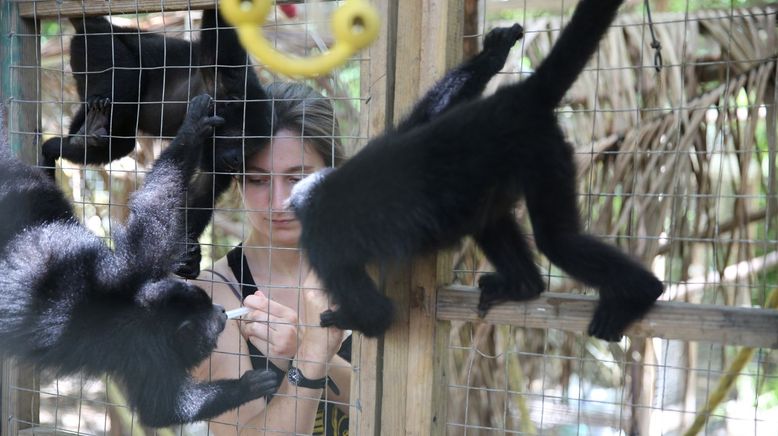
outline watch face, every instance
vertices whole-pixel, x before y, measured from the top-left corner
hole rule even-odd
[[[287,373],[288,379],[292,384],[297,385],[299,384],[302,379],[302,376],[298,369],[294,367],[291,367]]]

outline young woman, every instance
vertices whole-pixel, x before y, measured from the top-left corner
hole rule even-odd
[[[344,158],[337,121],[330,101],[306,85],[294,83],[280,83],[269,86],[267,91],[274,101],[273,137],[268,146],[254,156],[247,156],[245,174],[235,178],[247,212],[248,238],[201,274],[199,285],[212,291],[212,300],[230,310],[242,304],[253,310],[239,321],[230,321],[219,339],[217,350],[194,373],[198,379],[236,378],[249,369],[269,368],[277,372],[281,381],[279,391],[269,400],[256,400],[208,422],[212,435],[259,434],[312,434],[335,435],[348,434],[350,337],[336,328],[319,328],[319,314],[328,308],[328,302],[315,277],[309,273],[304,256],[297,247],[301,226],[292,213],[282,207],[293,185],[307,174],[328,166],[337,166]]]

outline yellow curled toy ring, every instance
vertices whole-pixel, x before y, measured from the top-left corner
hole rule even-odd
[[[272,71],[289,76],[312,77],[327,73],[342,64],[357,51],[367,46],[377,37],[379,30],[379,19],[377,11],[365,0],[346,0],[344,4],[333,12],[331,22],[335,43],[329,50],[317,56],[306,58],[291,57],[280,52],[273,47],[258,27],[263,25],[272,7],[273,0],[220,0],[220,10],[223,17],[236,28],[241,42],[247,50]]]

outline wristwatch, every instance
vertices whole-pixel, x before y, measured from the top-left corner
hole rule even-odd
[[[328,386],[338,396],[340,392],[337,386],[332,379],[328,376],[318,379],[310,379],[305,377],[299,368],[291,366],[287,373],[287,378],[290,384],[301,387],[315,389],[322,389]]]

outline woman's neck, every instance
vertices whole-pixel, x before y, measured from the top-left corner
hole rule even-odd
[[[253,234],[243,243],[244,252],[255,280],[269,284],[295,284],[303,280],[307,271],[307,266],[304,262],[304,258],[299,248],[293,247],[271,247],[270,242],[262,238],[257,238]]]

